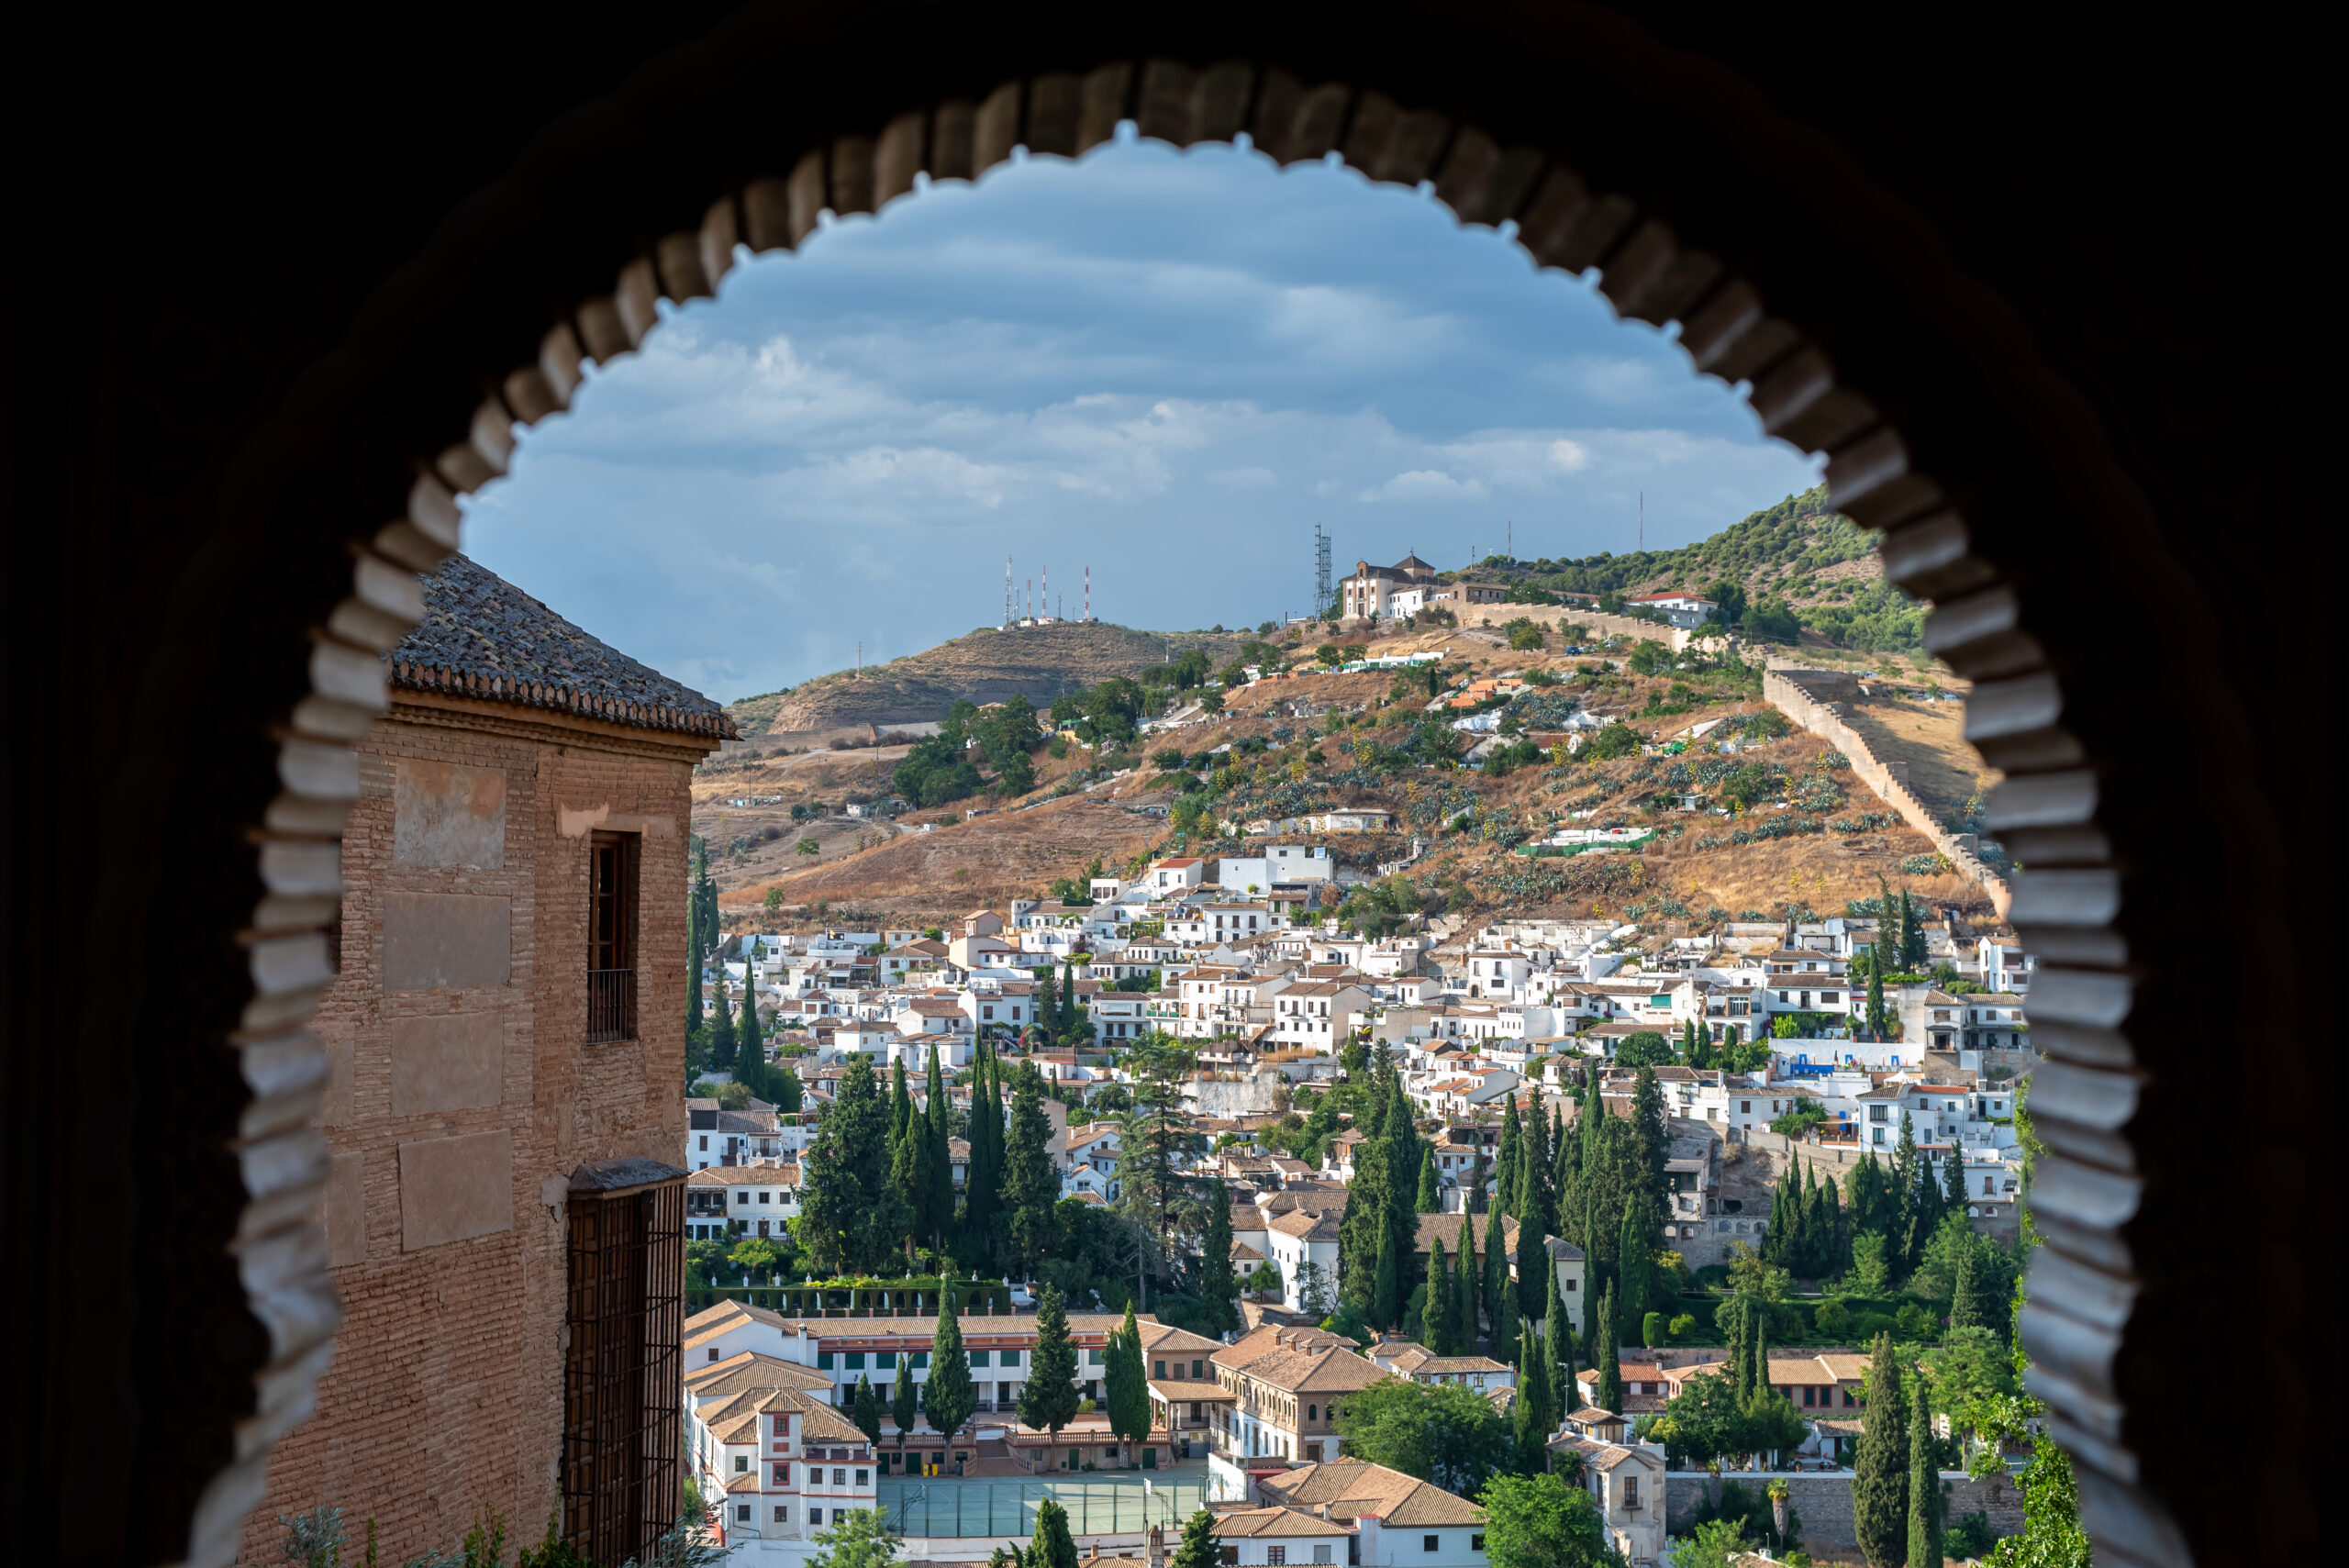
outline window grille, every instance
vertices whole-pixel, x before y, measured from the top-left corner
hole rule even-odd
[[[639,834],[596,831],[590,844],[590,894],[586,1042],[599,1044],[637,1039],[637,955]]]
[[[573,1551],[605,1568],[644,1558],[679,1515],[681,1476],[676,1390],[680,1383],[683,1310],[685,1173],[647,1158],[583,1167],[573,1175],[568,1206],[567,1309],[562,1465],[563,1535]]]

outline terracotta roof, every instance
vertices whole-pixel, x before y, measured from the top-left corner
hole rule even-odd
[[[683,731],[721,740],[739,739],[739,732],[719,704],[603,643],[541,603],[461,554],[451,557],[437,573],[422,576],[425,612],[421,623],[386,657],[395,688],[437,691],[523,706],[562,709],[643,728]]]
[[[802,1168],[797,1162],[775,1163],[754,1162],[731,1166],[713,1166],[692,1172],[686,1180],[689,1186],[797,1185],[802,1178]]]
[[[1326,1504],[1332,1520],[1375,1517],[1387,1528],[1483,1524],[1485,1513],[1468,1501],[1420,1479],[1365,1461],[1341,1460],[1307,1465],[1258,1480],[1259,1490],[1295,1507],[1314,1507]]]
[[[1291,1507],[1274,1507],[1231,1511],[1217,1518],[1213,1532],[1218,1538],[1349,1535],[1355,1533],[1353,1525]]]
[[[724,1398],[750,1390],[786,1387],[811,1392],[829,1391],[834,1381],[828,1375],[759,1352],[746,1351],[690,1371],[683,1380],[686,1391],[696,1397]]]

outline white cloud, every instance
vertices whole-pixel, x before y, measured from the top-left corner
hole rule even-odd
[[[1213,471],[1205,476],[1210,484],[1230,490],[1264,488],[1277,485],[1278,480],[1273,471],[1259,464],[1243,467]]]
[[[1472,479],[1464,483],[1440,470],[1419,469],[1397,473],[1381,484],[1362,491],[1358,498],[1365,502],[1416,502],[1451,500],[1480,500],[1489,495],[1489,487],[1483,480]]]

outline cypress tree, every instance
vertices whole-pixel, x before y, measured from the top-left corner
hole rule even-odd
[[[1508,1259],[1506,1241],[1507,1217],[1497,1211],[1490,1218],[1486,1238],[1485,1262],[1483,1276],[1484,1310],[1489,1355],[1502,1360],[1515,1329],[1504,1322],[1503,1314],[1507,1305]]]
[[[1515,1438],[1521,1467],[1531,1470],[1538,1462],[1553,1424],[1550,1412],[1553,1402],[1550,1373],[1544,1369],[1542,1353],[1530,1326],[1521,1332],[1519,1359],[1518,1393],[1513,1412]]]
[[[1205,1307],[1216,1329],[1226,1330],[1239,1327],[1241,1320],[1235,1303],[1239,1290],[1231,1253],[1233,1242],[1229,1189],[1220,1178],[1213,1184],[1202,1244],[1201,1293]]]
[[[1150,1400],[1135,1310],[1130,1303],[1123,1324],[1111,1335],[1105,1375],[1106,1407],[1112,1430],[1124,1441],[1137,1443],[1147,1439],[1151,1422]]]
[[[704,1029],[704,1004],[702,995],[703,950],[705,945],[701,925],[701,912],[698,898],[689,897],[688,983],[687,988],[686,1032],[689,1038]]]
[[[1386,1208],[1386,1244],[1394,1252],[1397,1295],[1392,1314],[1384,1321],[1398,1326],[1407,1302],[1419,1282],[1416,1257],[1419,1212],[1416,1201],[1416,1180],[1425,1147],[1413,1123],[1411,1106],[1398,1073],[1391,1077],[1386,1136],[1389,1148],[1389,1179]]]
[[[1544,1311],[1544,1360],[1553,1390],[1557,1393],[1550,1410],[1552,1429],[1568,1407],[1564,1402],[1564,1391],[1571,1388],[1574,1361],[1572,1332],[1565,1320],[1565,1311],[1554,1265],[1545,1271],[1548,1276]]]
[[[1930,1235],[1930,1228],[1920,1224],[1928,1197],[1910,1114],[1904,1108],[1901,1115],[1900,1132],[1892,1163],[1893,1196],[1896,1204],[1891,1232],[1887,1239],[1898,1263],[1899,1272],[1904,1274],[1916,1263],[1924,1238]]]
[[[763,1094],[766,1060],[764,1043],[757,1010],[753,948],[745,946],[745,979],[736,1035],[737,1040],[738,1079],[747,1071],[753,1094],[764,1099],[773,1097]]]
[[[882,1411],[878,1396],[868,1375],[861,1373],[853,1392],[850,1411],[852,1423],[866,1438],[869,1442],[877,1444],[879,1440]]]
[[[1496,1351],[1497,1359],[1514,1362],[1522,1329],[1521,1299],[1519,1283],[1513,1278],[1505,1281],[1502,1298],[1501,1318],[1495,1334],[1495,1346],[1507,1348]]]
[[[1044,1430],[1054,1436],[1077,1414],[1083,1397],[1075,1384],[1076,1351],[1069,1333],[1061,1295],[1056,1286],[1047,1282],[1039,1294],[1036,1325],[1037,1337],[1027,1380],[1023,1383],[1018,1403],[1019,1419],[1031,1429]]]
[[[1616,1321],[1616,1305],[1613,1288],[1610,1284],[1597,1313],[1600,1334],[1594,1348],[1597,1377],[1593,1403],[1598,1407],[1618,1415],[1622,1415],[1623,1389],[1620,1374]]]
[[[958,1256],[968,1256],[975,1268],[993,1262],[1000,1199],[1003,1151],[1002,1108],[999,1095],[999,1071],[992,1051],[983,1044],[974,1058],[970,1136],[971,1151],[964,1186],[963,1211],[958,1237]]]
[[[1642,1065],[1635,1075],[1631,1119],[1638,1172],[1642,1189],[1659,1207],[1664,1206],[1668,1186],[1667,1167],[1670,1143],[1662,1093],[1652,1067]]]
[[[1398,1326],[1405,1299],[1398,1289],[1402,1271],[1391,1226],[1380,1226],[1378,1232],[1378,1249],[1372,1275],[1371,1318],[1375,1327],[1386,1329]]]
[[[1839,1190],[1833,1179],[1829,1177],[1820,1180],[1820,1219],[1821,1260],[1820,1278],[1831,1278],[1840,1275],[1849,1268],[1849,1238],[1843,1227]]]
[[[1962,1146],[1954,1142],[1943,1162],[1941,1208],[1943,1214],[1962,1213],[1966,1206],[1966,1198]]]
[[[889,1169],[891,1184],[901,1199],[908,1254],[914,1240],[933,1236],[937,1228],[930,1207],[933,1186],[930,1175],[931,1151],[922,1113],[913,1107],[908,1097],[895,1141]],[[902,1062],[896,1064],[893,1094],[903,1091],[905,1083]]]
[[[737,1045],[724,966],[718,964],[714,984],[712,1017],[709,1034],[712,1065],[730,1072],[734,1064]]]
[[[1635,1198],[1626,1196],[1619,1239],[1618,1275],[1621,1285],[1618,1297],[1621,1315],[1617,1322],[1626,1327],[1642,1320],[1649,1307],[1652,1246],[1648,1245],[1641,1222],[1640,1207]]]
[[[952,1284],[941,1279],[940,1312],[933,1340],[930,1379],[922,1385],[922,1410],[934,1430],[949,1440],[975,1410],[976,1395],[961,1333]]]
[[[1596,1183],[1586,1181],[1584,1196],[1584,1222],[1586,1270],[1583,1335],[1587,1342],[1599,1333],[1597,1316],[1598,1293],[1601,1287],[1603,1272],[1598,1239]]]
[[[1514,1095],[1507,1098],[1501,1128],[1497,1160],[1497,1189],[1496,1195],[1496,1212],[1512,1216],[1518,1214],[1522,1159],[1522,1137]]]
[[[1453,1326],[1455,1318],[1456,1290],[1441,1236],[1431,1240],[1427,1297],[1423,1318],[1426,1344],[1432,1353],[1441,1356],[1459,1355]]]
[[[930,1150],[930,1188],[926,1203],[934,1246],[955,1224],[955,1198],[950,1147],[951,1103],[943,1080],[939,1050],[932,1045],[928,1070],[926,1130]]]
[[[1416,1207],[1419,1214],[1434,1214],[1442,1212],[1432,1147],[1423,1147],[1417,1182]]]
[[[1954,1330],[1965,1328],[1992,1326],[1990,1315],[1995,1307],[1983,1286],[1976,1246],[1968,1246],[1959,1256],[1955,1267],[1949,1328]]]
[[[1855,1535],[1868,1562],[1878,1568],[1891,1568],[1905,1562],[1908,1542],[1907,1472],[1909,1443],[1902,1396],[1901,1376],[1889,1333],[1878,1334],[1865,1385],[1863,1431],[1855,1460],[1852,1493]]]
[[[775,1092],[773,1097],[780,1111],[796,1116],[804,1109],[804,1086],[795,1072],[789,1066],[778,1066],[771,1077],[771,1085]]]
[[[1216,1516],[1210,1508],[1202,1506],[1191,1515],[1185,1524],[1180,1542],[1172,1561],[1171,1568],[1218,1568],[1221,1562],[1220,1543],[1215,1534]]]
[[[1057,1223],[1054,1209],[1060,1196],[1060,1184],[1046,1147],[1052,1133],[1036,1078],[1022,1076],[1015,1090],[1006,1140],[1002,1189],[1007,1260],[1032,1278],[1036,1268],[1056,1245]]]
[[[1516,1270],[1520,1307],[1539,1310],[1546,1298],[1540,1282],[1544,1273],[1553,1273],[1545,1243],[1545,1211],[1529,1207],[1528,1211],[1520,1215],[1516,1253]]]
[[[1059,1015],[1058,990],[1053,971],[1048,964],[1041,969],[1034,999],[1034,1033],[1050,1042],[1056,1039],[1056,1029]]]
[[[888,1149],[893,1173],[903,1147],[911,1107],[902,1057],[893,1057],[891,1072],[891,1095],[889,1108]]]
[[[1461,1353],[1475,1353],[1479,1334],[1482,1291],[1478,1275],[1473,1215],[1464,1215],[1460,1241],[1461,1249],[1456,1270],[1456,1300],[1453,1318]]]
[[[917,1387],[912,1377],[912,1351],[900,1350],[896,1354],[896,1365],[890,1400],[890,1413],[899,1434],[901,1447],[905,1438],[913,1429],[918,1408]]]
[[[1880,1041],[1888,1036],[1891,1021],[1886,1004],[1880,962],[1876,961],[1874,955],[1879,950],[1872,949],[1869,967],[1866,1003],[1866,1022],[1873,1038]]]
[[[1057,1502],[1048,1499],[1040,1505],[1035,1519],[1035,1529],[1024,1561],[1025,1568],[1079,1568],[1079,1556],[1072,1537],[1065,1508]]]
[[[1536,1099],[1531,1106],[1521,1154],[1520,1206],[1516,1212],[1522,1222],[1530,1218],[1538,1235],[1545,1227],[1555,1207],[1554,1195],[1550,1192],[1553,1156],[1548,1139],[1548,1124]]]
[[[1906,1568],[1943,1568],[1943,1505],[1935,1445],[1923,1376],[1911,1378],[1914,1393],[1909,1413],[1907,1536]]]

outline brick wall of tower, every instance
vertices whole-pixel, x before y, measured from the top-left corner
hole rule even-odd
[[[317,1018],[333,1068],[321,1125],[332,1162],[325,1221],[330,1262],[346,1316],[315,1413],[277,1446],[266,1499],[249,1518],[240,1562],[278,1562],[284,1515],[340,1506],[355,1548],[373,1518],[384,1560],[455,1546],[478,1514],[503,1517],[511,1539],[538,1540],[557,1503],[565,1280],[564,1204],[570,1173],[582,1164],[639,1155],[674,1164],[685,1138],[682,1085],[690,771],[702,748],[673,737],[404,695],[361,747],[362,793],[344,836],[340,971]],[[640,833],[637,1040],[586,1045],[590,833],[597,828]]]

